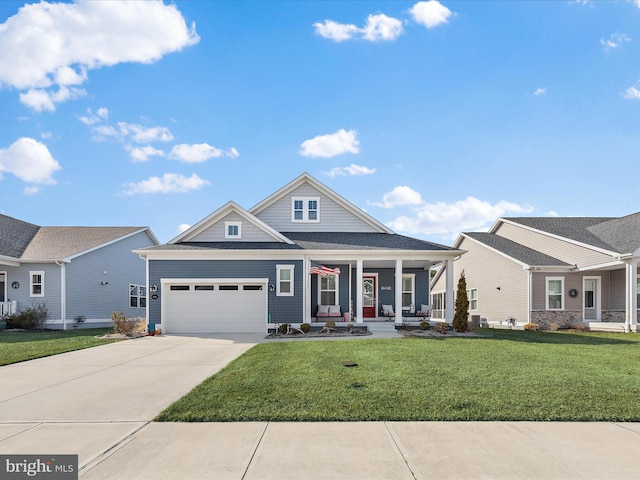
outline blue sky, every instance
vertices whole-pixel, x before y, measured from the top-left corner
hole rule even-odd
[[[485,230],[500,216],[621,216],[638,211],[640,131],[640,2],[542,1],[367,2],[363,1],[196,1],[156,2],[94,1],[32,3],[0,1],[0,212],[39,225],[149,225],[162,243],[231,200],[248,209],[305,171],[399,233],[451,245],[459,232]]]

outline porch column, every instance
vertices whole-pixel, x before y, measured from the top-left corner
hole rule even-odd
[[[356,301],[357,307],[354,313],[356,316],[356,323],[363,323],[363,260],[359,258],[356,262],[356,283],[357,281],[356,290]]]
[[[309,256],[305,256],[303,259],[303,289],[304,293],[303,298],[303,321],[309,324],[312,320],[311,313],[311,275],[310,271],[311,263]]]
[[[626,292],[625,315],[625,332],[630,332],[633,327],[631,327],[638,324],[637,313],[638,304],[637,303],[637,277],[638,259],[634,258],[625,265],[626,273]]]
[[[402,268],[403,262],[401,259],[397,259],[395,266],[395,301],[394,299],[395,307],[395,323],[402,323]]]
[[[447,259],[446,262],[445,277],[446,275],[445,306],[445,319],[447,323],[452,324],[453,320],[454,308],[454,261],[451,259]]]

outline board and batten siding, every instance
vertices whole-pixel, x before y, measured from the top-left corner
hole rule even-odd
[[[610,302],[610,310],[618,310],[625,311],[626,294],[625,269],[622,269],[612,270],[610,273],[610,288],[609,292]]]
[[[280,199],[257,215],[259,219],[278,231],[283,232],[296,232],[300,231],[319,232],[376,232],[377,230],[333,200],[326,196],[310,185],[303,184],[287,196]],[[320,221],[316,223],[310,222],[292,222],[292,197],[319,197],[319,215]]]
[[[522,265],[494,251],[475,241],[464,238],[458,248],[467,252],[454,262],[454,276],[453,280],[454,298],[461,272],[464,270],[467,289],[478,289],[478,310],[469,310],[469,315],[478,315],[490,322],[504,321],[511,317],[515,317],[520,324],[527,322],[529,317],[529,291],[528,270],[524,270]],[[445,291],[445,276],[443,272],[432,291]]]
[[[268,292],[268,304],[273,323],[300,323],[304,317],[303,306],[303,262],[298,260],[155,260],[149,260],[149,286],[154,285],[158,287],[156,294],[158,298],[153,299],[150,292],[148,301],[149,307],[149,323],[161,323],[161,308],[162,302],[161,279],[232,279],[269,278],[269,285],[276,285],[276,265],[294,265],[294,296],[277,296],[275,292]]]
[[[577,264],[582,267],[597,265],[611,261],[612,257],[608,255],[594,251],[594,250],[567,242],[560,239],[541,234],[516,225],[502,223],[494,233],[501,236],[570,264]]]
[[[266,233],[262,230],[236,213],[231,213],[220,220],[190,240],[194,242],[212,242],[229,241],[225,236],[225,222],[241,222],[241,238],[231,240],[235,242],[265,242],[274,241],[274,238]]]
[[[109,321],[113,312],[122,312],[129,318],[141,317],[145,315],[146,307],[130,307],[129,284],[146,286],[146,262],[131,250],[138,249],[154,245],[146,232],[141,232],[75,258],[66,266],[67,304],[67,321],[73,321],[76,316],[83,315],[88,320]],[[104,286],[101,282],[107,282]],[[147,302],[149,297],[147,290]]]

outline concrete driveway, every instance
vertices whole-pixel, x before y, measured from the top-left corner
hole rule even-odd
[[[338,479],[361,480],[430,479],[607,479],[640,479],[635,453],[640,451],[640,423],[431,422],[195,423],[159,423],[151,421],[159,412],[255,344],[264,341],[264,336],[194,337],[164,335],[121,342],[12,365],[0,367],[0,454],[78,454],[80,476],[83,480],[204,479],[263,480]]]

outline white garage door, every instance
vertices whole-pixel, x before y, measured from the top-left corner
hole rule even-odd
[[[191,333],[195,334],[218,333],[266,333],[267,309],[267,298],[265,285],[258,283],[217,283],[213,282],[183,283],[177,282],[163,285],[163,302],[164,312],[163,325],[166,333]]]

